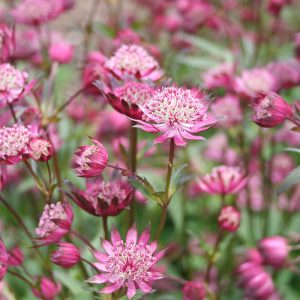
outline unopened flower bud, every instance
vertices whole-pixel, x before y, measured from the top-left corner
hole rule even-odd
[[[53,263],[58,265],[64,268],[70,268],[77,264],[80,260],[80,253],[78,248],[72,244],[70,243],[64,242],[60,242],[58,245],[58,249],[53,252],[51,256],[51,259]]]
[[[234,232],[235,231],[239,228],[240,222],[240,214],[239,210],[232,206],[226,206],[222,208],[220,214],[218,218],[218,222],[220,227],[225,230],[228,231]]]

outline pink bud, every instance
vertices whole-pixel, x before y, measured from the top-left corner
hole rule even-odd
[[[190,281],[186,283],[183,288],[183,300],[201,300],[205,299],[206,293],[206,291],[204,286],[202,282],[198,281]]]
[[[52,262],[64,268],[70,268],[77,264],[80,260],[80,253],[78,248],[72,244],[70,243],[65,242],[61,242],[59,243],[58,244],[58,249],[52,253],[51,258]]]
[[[45,277],[41,277],[38,284],[38,288],[36,289],[32,289],[33,294],[39,299],[48,300],[54,300],[55,298],[59,293],[61,289],[61,288],[60,284],[56,283],[49,279]]]
[[[256,248],[251,248],[253,249],[250,249],[246,252],[245,259],[247,261],[254,263],[258,265],[260,265],[264,262],[263,261],[262,257],[260,253]]]
[[[8,253],[8,265],[14,267],[22,265],[22,264],[24,260],[24,256],[22,251],[17,245],[15,248],[11,249]]]
[[[231,206],[226,206],[222,208],[220,214],[218,218],[218,222],[220,227],[225,230],[233,232],[237,230],[239,228],[240,222],[240,212],[235,207]]]
[[[262,239],[259,243],[258,248],[263,258],[263,261],[265,264],[273,266],[275,268],[281,268],[285,265],[289,253],[289,249],[288,242],[284,237],[278,236],[271,236],[273,237],[269,237]]]
[[[58,44],[53,44],[49,49],[49,56],[52,61],[57,62],[61,64],[66,64],[70,63],[73,57],[73,47],[70,45],[66,43],[56,43]]]

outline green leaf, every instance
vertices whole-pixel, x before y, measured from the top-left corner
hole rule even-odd
[[[300,153],[300,149],[296,148],[287,148],[283,150],[286,151],[291,152]]]
[[[291,171],[290,173],[284,180],[280,186],[278,187],[277,191],[277,195],[278,195],[284,192],[297,183],[299,183],[300,181],[300,167],[298,167]]]

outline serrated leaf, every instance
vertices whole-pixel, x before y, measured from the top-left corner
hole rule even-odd
[[[278,195],[284,192],[297,183],[299,183],[300,181],[300,167],[298,167],[289,173],[289,174],[284,180],[282,184],[278,187],[277,191],[277,195]]]

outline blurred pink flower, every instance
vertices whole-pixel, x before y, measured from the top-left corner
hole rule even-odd
[[[3,242],[1,238],[0,239],[0,281],[2,281],[7,271],[8,263],[8,256],[7,251]]]
[[[183,291],[183,300],[204,300],[206,296],[206,290],[204,285],[201,281],[197,281],[195,280],[193,281],[189,281],[184,284]]]
[[[163,143],[166,139],[170,139],[174,138],[175,144],[179,146],[184,146],[187,144],[186,139],[191,140],[204,140],[203,136],[197,136],[192,134],[206,130],[216,124],[216,120],[211,115],[207,113],[209,104],[208,96],[197,90],[190,90],[173,86],[171,87],[165,87],[156,91],[150,101],[149,101],[142,106],[141,109],[144,114],[143,120],[136,120],[139,124],[137,127],[149,132],[156,133],[162,133],[162,135],[155,139],[153,143]]]
[[[227,231],[234,232],[238,229],[240,225],[240,221],[241,215],[239,210],[232,206],[225,206],[223,207],[222,207],[221,211],[218,217],[218,221],[219,225],[222,229]]]
[[[0,63],[2,64],[8,61],[11,57],[14,51],[15,45],[13,35],[14,33],[12,29],[8,27],[5,23],[1,24],[0,22]]]
[[[64,268],[70,268],[77,264],[80,260],[81,259],[79,250],[76,246],[71,243],[64,242],[60,242],[59,244],[58,242],[58,249],[51,253],[51,261],[55,264],[60,266]]]
[[[16,267],[22,265],[24,261],[24,255],[22,251],[19,246],[16,246],[8,251],[8,265],[11,266]]]
[[[48,278],[44,276],[42,276],[38,281],[38,286],[39,287],[32,289],[33,294],[39,299],[46,300],[54,300],[60,292],[61,290],[61,285]]]
[[[240,168],[236,167],[232,167],[223,165],[213,168],[211,173],[206,175],[199,179],[198,183],[201,190],[209,194],[218,194],[220,195],[233,194],[237,193],[243,189],[247,183],[249,178],[245,174]]]
[[[297,32],[294,37],[294,44],[295,48],[294,49],[296,58],[299,60],[300,60],[300,32]]]
[[[124,28],[119,31],[113,41],[113,43],[115,47],[119,47],[123,44],[139,44],[141,41],[141,39],[139,35],[134,31],[130,28]]]
[[[118,231],[113,226],[111,233],[111,243],[106,240],[102,240],[102,245],[106,253],[107,254],[97,251],[93,251],[94,256],[98,262],[93,265],[103,273],[100,274],[88,279],[87,282],[98,284],[109,283],[109,285],[102,289],[100,292],[106,294],[110,294],[118,290],[123,287],[127,289],[127,298],[132,299],[136,293],[136,289],[140,289],[145,293],[149,293],[153,291],[151,285],[153,281],[163,278],[163,275],[155,269],[155,265],[161,258],[164,254],[164,250],[154,254],[157,248],[157,242],[155,241],[149,244],[150,232],[148,228],[144,231],[138,239],[138,234],[135,225],[129,229],[126,238],[126,242],[123,241]]]
[[[82,146],[78,148],[73,155],[72,162],[72,167],[77,175],[78,176],[87,178],[92,177],[99,176],[103,171],[106,167],[108,162],[108,154],[104,146],[98,141],[94,139],[90,139],[93,141],[94,145],[90,146]]]
[[[50,59],[54,62],[57,62],[61,64],[67,64],[71,62],[73,58],[73,46],[64,42],[60,42],[62,43],[56,43],[51,45],[49,49],[49,55]]]
[[[268,12],[276,17],[278,17],[278,16],[283,8],[287,5],[291,3],[291,0],[268,0],[267,4],[267,8]]]
[[[73,219],[73,214],[71,205],[65,202],[66,203],[56,202],[58,203],[53,203],[49,205],[47,204],[44,208],[42,215],[40,218],[39,225],[35,231],[38,237],[37,241],[41,243],[41,247],[42,246],[51,244],[56,243],[69,232]]]
[[[291,129],[296,126],[295,125],[289,121],[286,121],[281,128],[280,128],[275,132],[274,137],[276,142],[279,143],[286,143],[286,144],[291,146],[296,147],[300,145],[300,136],[299,132],[296,132],[292,130]]]
[[[271,178],[271,179],[274,184],[278,184],[282,182],[285,177],[294,169],[295,165],[294,161],[292,157],[286,153],[280,153],[273,156],[270,162]]]

